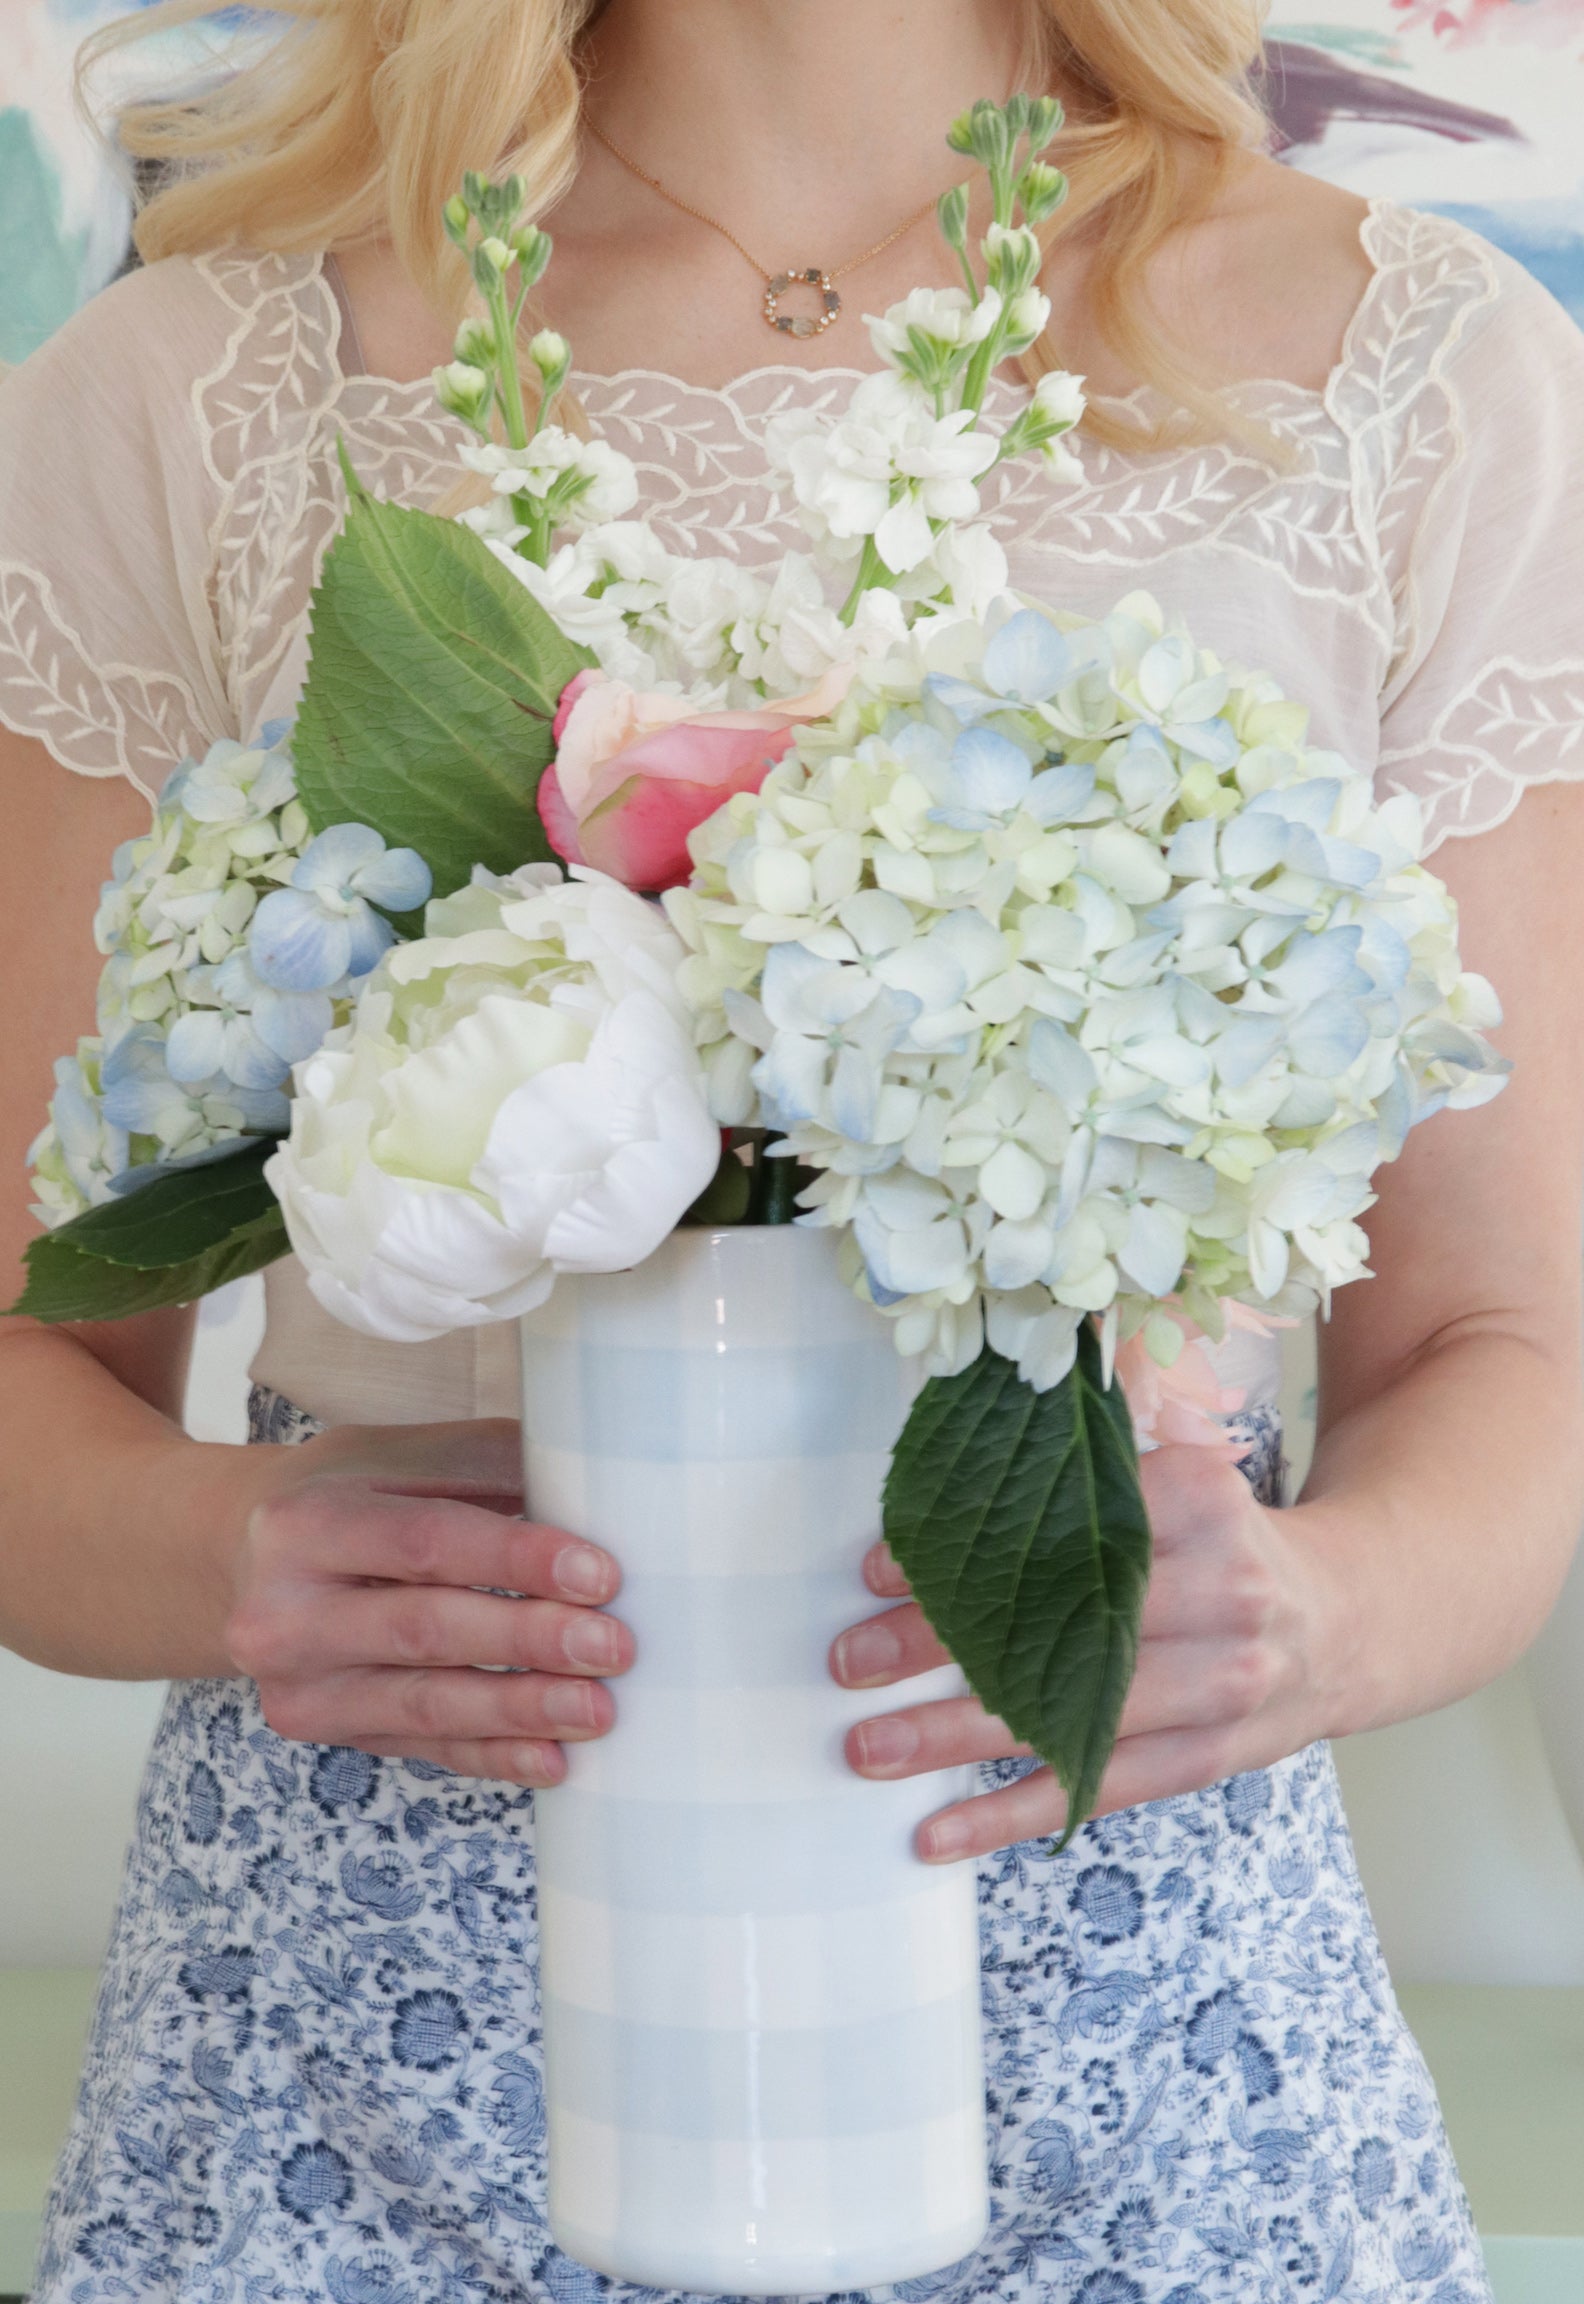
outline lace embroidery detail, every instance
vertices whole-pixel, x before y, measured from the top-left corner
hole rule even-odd
[[[1301,448],[1302,471],[1280,473],[1237,444],[1211,444],[1139,460],[1079,439],[1085,478],[1065,489],[1025,464],[999,469],[986,485],[986,508],[1023,587],[1061,597],[1064,570],[1144,572],[1164,563],[1163,596],[1191,596],[1204,577],[1188,555],[1211,548],[1277,578],[1296,602],[1326,604],[1352,638],[1333,676],[1390,704],[1412,676],[1425,617],[1414,553],[1441,495],[1466,459],[1451,361],[1503,290],[1495,258],[1456,223],[1374,202],[1361,237],[1373,270],[1336,369],[1320,393],[1277,382],[1248,383],[1239,393]],[[208,581],[233,731],[248,733],[303,646],[308,594],[344,504],[335,451],[339,432],[370,485],[405,502],[432,503],[452,481],[460,428],[434,410],[429,387],[341,373],[336,300],[318,257],[220,253],[191,267],[224,312],[221,356],[190,388],[194,443],[212,497]],[[862,371],[768,368],[715,390],[642,370],[579,381],[592,419],[639,467],[643,506],[671,544],[769,562],[798,542],[796,523],[762,464],[763,425],[782,407],[830,407]],[[38,569],[0,565],[0,715],[84,774],[124,773],[148,789],[204,728],[198,696],[178,677],[96,658]],[[1578,663],[1540,673],[1544,691],[1518,697],[1519,667],[1505,658],[1479,668],[1422,739],[1390,747],[1381,763],[1428,798],[1436,832],[1481,830],[1510,812],[1524,783],[1579,773]]]
[[[1510,818],[1524,792],[1540,784],[1584,781],[1584,657],[1555,665],[1530,666],[1510,656],[1491,661],[1441,709],[1421,743],[1382,750],[1379,772],[1387,787],[1414,792],[1423,807],[1431,845],[1446,837],[1468,836],[1495,828]],[[1407,763],[1418,764],[1411,779],[1401,772]]]
[[[372,489],[421,504],[454,477],[459,427],[410,403],[417,396],[375,378],[343,378],[335,359],[340,317],[320,262],[315,256],[260,258],[232,255],[201,258],[197,269],[239,317],[219,366],[194,387],[205,462],[223,494],[212,542],[217,612],[239,729],[252,729],[272,680],[298,636],[313,585],[345,507],[335,443],[340,432],[360,474]]]
[[[1401,286],[1398,295],[1369,302],[1327,395],[1328,413],[1351,442],[1355,476],[1352,511],[1361,535],[1368,536],[1391,597],[1393,648],[1382,699],[1389,705],[1404,667],[1413,660],[1420,617],[1413,548],[1437,496],[1466,458],[1467,448],[1446,370],[1474,316],[1496,301],[1500,287],[1487,249],[1448,219],[1392,209],[1371,212],[1372,252],[1381,270]]]
[[[63,766],[95,780],[123,776],[152,798],[173,762],[189,747],[203,720],[195,697],[185,681],[130,665],[97,661],[57,607],[50,580],[36,568],[0,561],[0,722],[17,733],[43,739]]]

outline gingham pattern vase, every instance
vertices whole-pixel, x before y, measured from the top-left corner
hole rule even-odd
[[[794,1228],[681,1231],[635,1273],[560,1282],[550,1305],[523,1322],[524,1429],[529,1510],[608,1545],[625,1573],[619,1609],[637,1637],[638,1664],[617,1686],[618,1724],[606,1740],[571,1748],[568,1780],[536,1801],[552,2230],[562,2249],[604,2273],[659,2288],[737,2295],[829,2294],[925,2275],[971,2252],[987,2225],[985,2129],[974,1867],[925,1868],[910,1846],[919,1821],[966,1788],[966,1774],[869,1785],[845,1765],[841,1739],[853,1720],[961,1685],[950,1670],[877,1695],[845,1693],[828,1676],[831,1638],[876,1605],[860,1580],[888,1459],[917,1383],[882,1322],[839,1282],[831,1237]]]

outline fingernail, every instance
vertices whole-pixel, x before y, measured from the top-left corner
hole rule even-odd
[[[861,1724],[854,1732],[860,1765],[867,1769],[879,1770],[897,1767],[911,1759],[918,1749],[920,1739],[917,1728],[904,1717],[880,1717]]]
[[[946,1861],[956,1858],[966,1850],[970,1832],[964,1821],[948,1817],[925,1826],[920,1833],[920,1852],[925,1861]]]
[[[858,1626],[843,1634],[835,1645],[836,1676],[846,1685],[856,1687],[884,1680],[893,1674],[902,1657],[901,1642],[883,1618]]]
[[[609,1619],[592,1614],[569,1625],[564,1637],[564,1652],[572,1662],[596,1669],[612,1668],[618,1661],[619,1634],[617,1626]]]
[[[543,1703],[545,1717],[554,1726],[564,1728],[590,1728],[593,1724],[593,1691],[588,1685],[555,1680],[544,1690]]]
[[[608,1593],[610,1586],[610,1563],[602,1553],[586,1545],[573,1545],[565,1548],[556,1556],[553,1573],[559,1588],[570,1596],[587,1600],[599,1599]]]
[[[514,1747],[510,1753],[511,1770],[514,1778],[526,1784],[541,1785],[558,1781],[561,1771],[556,1747],[537,1743],[529,1743]]]

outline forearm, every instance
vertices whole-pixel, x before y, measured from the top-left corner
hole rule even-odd
[[[1301,1502],[1284,1520],[1320,1575],[1329,1601],[1318,1692],[1324,1733],[1351,1734],[1434,1709],[1480,1686],[1517,1659],[1542,1626],[1567,1567],[1584,1515],[1584,1403],[1576,1352],[1506,1326],[1471,1324],[1427,1345],[1394,1379],[1325,1423]]]
[[[269,1489],[270,1453],[189,1441],[172,1418],[136,1396],[71,1335],[17,1324],[0,1333],[0,1644],[59,1671],[126,1679],[202,1676],[232,1670],[221,1635],[231,1602],[233,1564],[253,1504]]]

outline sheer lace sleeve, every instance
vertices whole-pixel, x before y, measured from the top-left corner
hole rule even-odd
[[[107,289],[0,385],[0,720],[19,733],[41,739],[66,768],[95,778],[122,775],[151,793],[180,756],[234,730],[213,604],[210,539],[219,493],[194,420],[194,383],[223,355],[228,314],[194,264],[175,258]]]
[[[1380,784],[1417,795],[1425,809],[1429,844],[1490,829],[1510,816],[1527,786],[1584,777],[1584,338],[1560,307],[1517,266],[1476,242],[1492,291],[1441,363],[1440,451],[1417,458],[1410,438],[1385,499],[1380,531],[1395,578],[1398,639],[1396,658],[1383,697]]]

